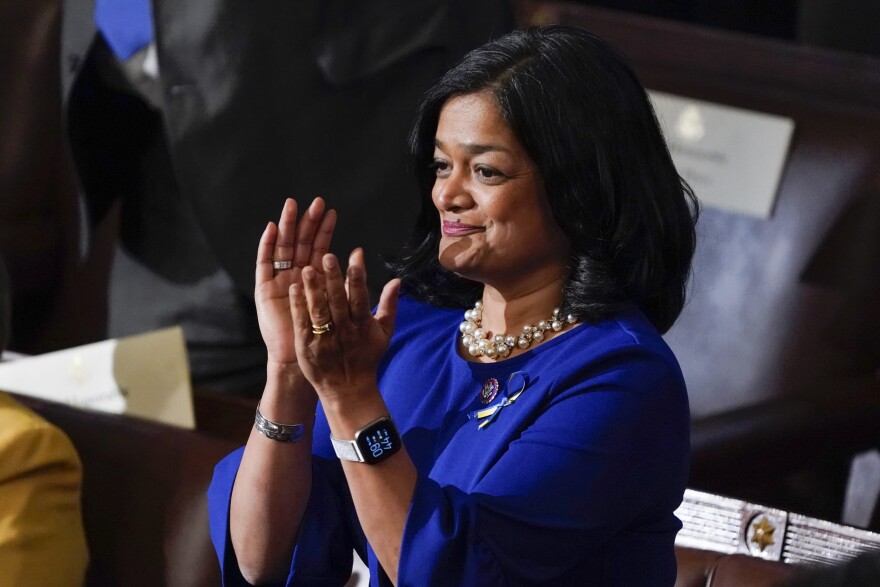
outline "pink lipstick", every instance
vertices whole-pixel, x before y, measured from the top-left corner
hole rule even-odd
[[[442,231],[444,235],[451,236],[461,236],[481,231],[482,227],[444,220],[442,224]]]

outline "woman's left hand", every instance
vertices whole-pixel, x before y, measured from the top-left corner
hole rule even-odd
[[[346,278],[344,280],[337,258],[331,254],[325,255],[322,260],[324,275],[320,275],[313,267],[306,267],[302,273],[303,283],[291,286],[290,295],[297,359],[304,374],[314,387],[325,406],[331,403],[356,401],[360,395],[376,389],[377,368],[393,333],[400,280],[393,279],[383,289],[375,316],[371,313],[363,250],[357,249],[350,255]]]

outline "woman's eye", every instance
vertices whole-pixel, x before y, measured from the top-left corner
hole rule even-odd
[[[429,167],[433,171],[435,175],[440,176],[448,172],[449,166],[447,162],[440,160],[434,160]]]
[[[475,173],[480,177],[484,179],[496,179],[501,177],[502,175],[499,171],[490,167],[480,166],[475,169]]]

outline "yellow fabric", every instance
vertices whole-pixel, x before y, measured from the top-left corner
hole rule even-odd
[[[0,586],[30,587],[79,586],[83,584],[88,557],[82,522],[80,499],[81,479],[81,464],[72,443],[63,432],[0,391]]]

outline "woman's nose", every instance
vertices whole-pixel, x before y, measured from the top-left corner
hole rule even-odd
[[[453,211],[457,209],[466,209],[473,205],[473,200],[470,193],[465,174],[454,169],[446,178],[436,178],[433,190],[433,197],[435,205],[438,209],[446,211]]]

